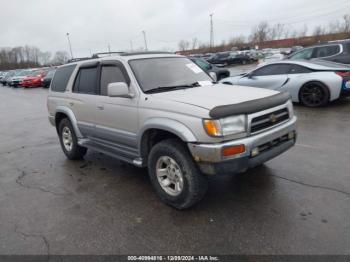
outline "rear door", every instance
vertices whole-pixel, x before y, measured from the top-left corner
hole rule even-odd
[[[290,64],[273,64],[271,65],[267,65],[262,67],[243,77],[239,81],[240,85],[257,87],[271,89],[275,90],[281,88],[284,84],[288,82],[288,73],[290,69]]]
[[[96,113],[96,97],[98,93],[98,78],[99,62],[92,62],[81,65],[75,79],[72,91],[71,100],[69,103],[69,105],[75,116],[77,120],[79,128],[83,136],[88,138],[92,137],[95,129]]]

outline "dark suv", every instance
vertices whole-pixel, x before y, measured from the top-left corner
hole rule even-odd
[[[313,59],[320,59],[340,63],[346,64],[350,64],[350,40],[345,40],[341,41],[335,41],[317,45],[302,49],[302,50],[294,53],[285,59],[297,60],[302,59],[308,60]]]

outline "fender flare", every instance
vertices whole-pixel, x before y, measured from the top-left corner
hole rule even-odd
[[[141,129],[138,133],[137,140],[138,147],[141,152],[141,150],[142,140],[145,133],[147,131],[151,129],[157,129],[166,131],[172,133],[177,136],[182,140],[185,142],[194,142],[198,141],[198,140],[191,130],[185,125],[182,123],[178,121],[166,118],[156,117],[158,118],[151,118],[147,120],[146,121]]]
[[[57,113],[62,113],[66,115],[70,121],[73,127],[75,133],[78,139],[79,138],[83,138],[83,136],[80,131],[78,127],[77,121],[75,116],[72,110],[69,108],[65,106],[58,106],[56,110],[55,115],[55,117]]]

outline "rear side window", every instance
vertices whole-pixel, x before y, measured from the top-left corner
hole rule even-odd
[[[289,73],[290,74],[295,74],[308,73],[312,72],[312,70],[303,66],[297,65],[291,65],[291,69]]]
[[[290,70],[290,65],[286,64],[275,64],[271,65],[268,65],[258,69],[254,71],[253,75],[255,76],[259,76],[276,75],[287,74]]]
[[[338,45],[331,45],[329,46],[325,46],[317,47],[315,53],[315,57],[317,58],[330,56],[335,55],[340,52],[340,46]]]
[[[98,68],[96,67],[93,67],[89,68],[81,68],[78,73],[75,81],[73,91],[77,93],[90,94],[98,94],[97,86],[97,82]]]
[[[66,89],[66,87],[71,76],[76,66],[77,65],[71,65],[67,66],[61,67],[57,69],[51,84],[51,90],[57,92],[64,92]]]
[[[117,66],[107,65],[109,66],[102,66],[101,73],[100,88],[101,86],[101,95],[107,96],[107,88],[108,84],[116,82],[123,82],[127,83],[127,82],[120,68]]]

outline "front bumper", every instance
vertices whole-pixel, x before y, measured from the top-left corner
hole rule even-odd
[[[264,132],[259,134],[244,138],[216,144],[204,144],[188,143],[189,149],[194,159],[203,173],[208,174],[238,173],[243,172],[250,168],[257,166],[281,154],[293,146],[296,140],[296,116],[289,120],[289,121]],[[227,147],[238,145],[243,145],[245,146],[245,152],[226,158],[222,156],[222,150]],[[259,154],[255,156],[252,156],[252,151],[257,149],[259,148]]]

